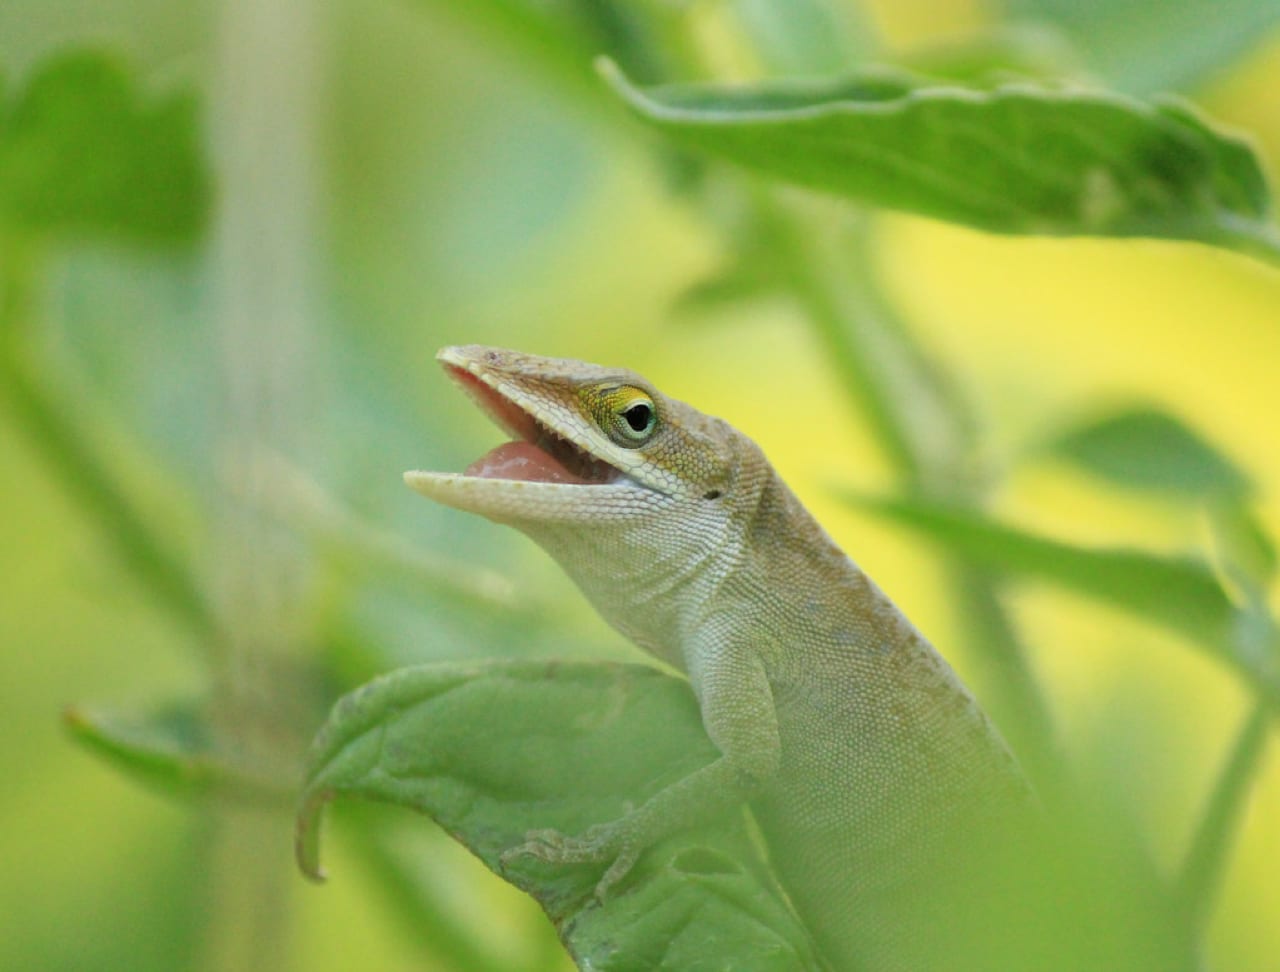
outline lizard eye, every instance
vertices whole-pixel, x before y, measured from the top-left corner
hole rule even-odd
[[[658,420],[655,404],[649,395],[637,388],[622,386],[600,390],[596,414],[603,431],[618,445],[629,448],[636,448],[648,440],[656,431]]]
[[[631,405],[622,412],[622,416],[626,421],[631,431],[637,434],[645,434],[649,432],[654,424],[655,418],[652,406],[648,402],[638,401]]]
[[[641,393],[621,401],[614,411],[610,429],[611,437],[620,445],[634,447],[648,440],[655,430],[657,422],[656,414],[652,400]]]

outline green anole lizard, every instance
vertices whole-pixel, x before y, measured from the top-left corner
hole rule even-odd
[[[437,355],[449,374],[513,437],[460,474],[409,472],[406,483],[433,500],[518,528],[556,559],[607,621],[636,644],[687,674],[719,759],[663,790],[626,815],[576,836],[537,830],[512,852],[556,862],[608,863],[596,893],[609,894],[647,847],[668,834],[750,803],[784,886],[835,969],[941,968],[954,926],[981,916],[987,904],[969,886],[987,851],[1008,840],[1032,804],[1017,766],[997,731],[952,670],[879,588],[837,547],[778,476],[757,445],[729,425],[666,396],[633,372],[476,346],[446,348]]]

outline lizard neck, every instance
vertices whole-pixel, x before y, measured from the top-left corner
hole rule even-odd
[[[847,665],[851,653],[865,658],[868,664],[879,664],[922,649],[933,655],[924,638],[888,597],[833,540],[761,455],[752,493],[744,498],[739,556],[718,593],[746,623],[773,640],[775,647],[765,658],[771,667],[785,667],[788,647],[799,634],[838,664]]]

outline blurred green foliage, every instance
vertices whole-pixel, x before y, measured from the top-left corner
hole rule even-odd
[[[1170,415],[1155,409],[1135,408],[1106,415],[1063,431],[1050,445],[1050,449],[1084,468],[1121,486],[1181,494],[1192,500],[1224,498],[1230,502],[1245,499],[1252,490],[1248,479],[1234,464],[1194,431]]]
[[[401,469],[464,464],[483,426],[428,370],[436,345],[474,340],[628,364],[757,435],[807,499],[964,668],[1046,792],[1095,806],[1100,829],[1152,881],[1128,903],[1164,915],[1212,967],[1267,970],[1275,957],[1277,818],[1280,784],[1265,747],[1280,687],[1273,604],[1279,475],[1272,440],[1276,272],[1208,248],[1115,242],[1091,265],[1086,243],[992,243],[888,218],[772,181],[789,178],[850,199],[1024,234],[1113,232],[1205,240],[1274,260],[1280,251],[1264,171],[1280,146],[1280,130],[1259,122],[1248,140],[1205,118],[1275,118],[1275,4],[1258,2],[917,4],[749,0],[715,3],[488,0],[322,5],[296,0],[169,5],[142,0],[15,0],[0,10],[0,436],[6,588],[0,596],[0,669],[11,727],[0,742],[3,966],[19,968],[564,968],[567,960],[536,908],[412,818],[337,808],[331,886],[311,890],[291,871],[289,796],[301,785],[304,746],[337,696],[383,671],[426,660],[635,657],[515,540],[421,504],[399,486]],[[1107,372],[1108,352],[1151,407],[1106,413],[1103,382],[1061,378]],[[837,519],[851,506],[926,536],[937,546],[904,568],[893,557],[912,538]],[[1144,320],[1168,293],[1192,305],[1194,331]],[[1006,329],[983,331],[1005,291],[1032,290]],[[1192,642],[1213,661],[1177,687],[1172,676]],[[493,722],[490,755],[519,753],[517,728]],[[56,735],[58,710],[73,701],[66,724],[109,771]],[[227,279],[241,247],[263,255],[249,279]],[[1101,484],[1056,505],[1074,467]],[[609,88],[591,66],[603,54],[632,81]],[[291,331],[278,313],[299,287],[307,314]],[[324,68],[312,75],[278,53],[299,44]],[[1133,629],[1075,596],[1102,601],[1144,619]],[[1073,300],[1088,293],[1117,309],[1095,322]],[[1126,682],[1126,641],[1155,642]],[[283,183],[262,163],[280,151],[298,164]],[[960,605],[953,620],[931,613],[928,589]],[[1173,90],[1210,111],[1135,98]],[[281,361],[300,368],[301,394],[282,393]],[[1111,652],[1105,676],[1082,674],[1092,651]],[[1072,592],[1041,615],[1035,601],[1044,587]],[[261,215],[249,238],[231,216]],[[1224,696],[1215,664],[1239,679]],[[995,259],[994,285],[974,283]],[[292,191],[313,179],[319,200]]]
[[[1229,68],[1230,63],[1257,42],[1258,35],[1275,24],[1280,14],[1267,0],[1228,0],[1227,4],[1210,0],[1174,0],[1164,3],[1150,3],[1145,0],[1010,0],[1006,7],[1012,16],[1051,22],[1071,39],[1089,62],[1113,84],[1123,89],[1144,93],[1187,88]]]
[[[118,235],[158,244],[177,244],[194,239],[204,227],[209,208],[209,176],[196,140],[195,98],[191,92],[150,105],[128,73],[108,57],[95,52],[76,52],[47,62],[15,92],[0,118],[0,217],[9,235],[66,236]]]

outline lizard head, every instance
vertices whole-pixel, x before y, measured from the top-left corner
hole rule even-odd
[[[557,560],[609,622],[638,643],[670,661],[674,627],[686,601],[698,598],[694,577],[716,578],[732,563],[760,487],[761,462],[743,462],[744,453],[757,447],[727,424],[663,394],[634,372],[477,346],[447,347],[436,355],[448,373],[512,439],[473,462],[464,473],[407,472],[407,485],[431,499],[522,530]]]
[[[513,440],[476,459],[462,474],[414,471],[404,474],[407,484],[432,500],[519,527],[566,521],[577,523],[630,519],[689,501],[708,503],[721,499],[732,484],[732,460],[727,425],[663,395],[635,372],[478,346],[444,347],[436,356],[447,372]]]

